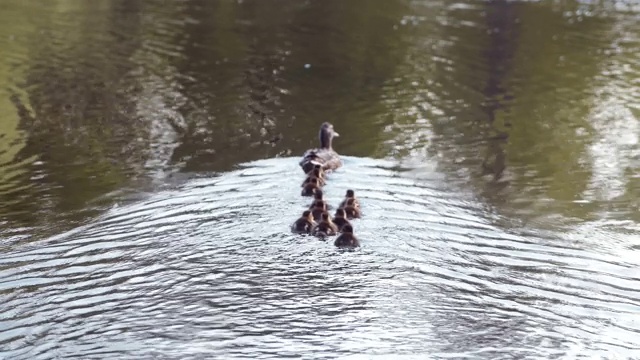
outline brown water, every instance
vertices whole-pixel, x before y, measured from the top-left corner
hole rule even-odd
[[[640,358],[640,12],[640,6],[622,2],[409,1],[405,0],[139,1],[7,0],[0,2],[0,350],[1,359],[37,359],[366,358],[574,359],[579,358]],[[334,207],[348,187],[355,189],[363,205],[363,218],[353,222],[363,247],[353,252],[338,251],[329,243],[289,234],[288,227],[309,201],[299,196],[299,155],[315,144],[318,125],[329,119],[342,135],[334,144],[346,165],[331,176],[325,192]]]

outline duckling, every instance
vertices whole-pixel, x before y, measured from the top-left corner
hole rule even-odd
[[[342,231],[343,227],[347,225],[351,225],[349,221],[346,218],[346,214],[344,209],[342,208],[338,208],[335,213],[333,220],[332,219],[333,223],[337,225],[339,230]]]
[[[319,200],[324,201],[323,192],[321,189],[317,188],[318,189],[314,189],[313,194],[313,200],[309,208],[309,209],[313,209],[314,206],[316,202],[317,201]]]
[[[314,189],[313,194],[313,201],[311,201],[311,205],[309,205],[309,210],[313,210],[314,207],[316,207],[316,203],[318,200],[323,201],[324,201],[323,194],[324,196],[324,194],[321,189]],[[325,204],[326,206],[326,201]]]
[[[310,149],[305,152],[302,159],[299,164],[305,173],[307,173],[313,169],[316,165],[320,165],[323,170],[334,170],[342,166],[342,162],[338,154],[332,149],[332,138],[341,136],[334,129],[333,125],[328,122],[324,122],[320,128],[319,135],[320,147],[315,149]]]
[[[314,178],[312,178],[303,188],[301,192],[302,197],[303,196],[312,196],[315,190],[320,188],[320,186],[318,182],[318,179]]]
[[[328,236],[336,235],[338,231],[337,225],[332,222],[328,212],[325,211],[322,215],[322,219],[312,230],[312,234],[323,237]]]
[[[353,228],[350,224],[343,226],[342,233],[335,239],[334,245],[338,247],[356,247],[360,246],[359,241],[353,233]]]
[[[361,215],[359,207],[355,206],[355,199],[347,199],[346,201],[346,205],[344,208],[346,214],[348,219],[359,218],[360,218]]]
[[[326,212],[327,212],[326,203],[324,200],[316,200],[312,205],[311,213],[312,213],[314,220],[318,221],[322,218],[322,214]]]
[[[349,199],[353,199],[353,206],[359,208],[360,206],[359,202],[355,197],[354,191],[350,189],[346,191],[345,199],[340,203],[339,207],[343,207],[343,208],[347,206],[347,201],[348,203]]]
[[[314,220],[312,214],[310,210],[305,210],[302,215],[291,227],[292,231],[295,233],[310,233],[317,224]]]
[[[324,178],[326,174],[322,167],[323,166],[319,164],[315,164],[312,169],[312,170],[306,173],[308,175],[310,175],[312,172],[314,175],[315,176]],[[317,174],[316,172],[317,170]]]
[[[317,179],[319,186],[324,186],[326,183],[325,178],[324,180],[322,173],[324,172],[320,169],[314,169],[307,174],[307,178],[302,183],[301,187],[303,187],[313,179]]]
[[[323,191],[319,188],[314,190],[314,195],[313,193],[314,198],[309,207],[310,210],[313,210],[316,201],[320,200],[324,201],[325,205],[325,210],[331,210],[332,206],[328,204],[325,200],[323,196]]]

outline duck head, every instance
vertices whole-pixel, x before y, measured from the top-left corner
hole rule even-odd
[[[323,191],[321,189],[317,188],[315,188],[314,191],[314,200],[323,200]]]
[[[319,208],[323,210],[326,210],[326,205],[325,201],[321,200],[316,200],[314,203],[314,208]]]
[[[353,233],[353,229],[352,225],[348,224],[346,224],[342,229],[342,233]]]
[[[319,136],[320,144],[321,148],[330,149],[332,148],[332,141],[333,137],[339,137],[340,135],[334,129],[333,125],[328,122],[324,122],[320,128]]]
[[[307,210],[303,212],[302,217],[310,221],[313,221],[313,217],[311,211]]]

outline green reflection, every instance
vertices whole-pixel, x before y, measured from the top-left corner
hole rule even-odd
[[[296,156],[315,144],[318,124],[331,120],[342,135],[336,143],[337,150],[348,155],[396,158],[413,164],[437,158],[437,171],[468,184],[499,212],[526,219],[556,215],[583,220],[601,217],[608,204],[597,193],[598,179],[619,176],[597,164],[606,163],[605,152],[596,153],[593,146],[614,131],[598,122],[604,86],[620,89],[633,82],[639,71],[629,54],[637,45],[638,23],[629,20],[636,15],[602,4],[492,1],[459,3],[397,0],[307,1],[213,1],[150,2],[121,0],[99,1],[3,1],[0,29],[3,56],[0,60],[0,199],[4,203],[0,216],[19,226],[55,224],[53,232],[83,221],[119,199],[117,191],[152,188],[177,172],[192,174],[226,171],[245,161],[280,156]],[[638,190],[636,170],[629,162],[635,146],[622,149],[607,139],[618,150],[621,194],[613,200],[620,217],[627,216]],[[630,109],[638,97],[632,90],[619,97],[615,90],[607,95]]]

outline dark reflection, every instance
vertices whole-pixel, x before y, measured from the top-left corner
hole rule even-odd
[[[23,224],[58,223],[61,215],[72,224],[92,214],[93,202],[101,196],[130,186],[139,187],[175,168],[185,172],[225,171],[239,163],[257,159],[300,154],[315,142],[318,124],[327,120],[333,121],[345,135],[338,146],[343,152],[367,155],[376,147],[377,125],[370,126],[383,81],[389,78],[402,57],[399,35],[391,30],[405,8],[402,1],[309,2],[285,1],[278,6],[262,1],[229,2],[225,1],[159,2],[113,1],[100,8],[87,4],[66,13],[55,13],[38,21],[39,35],[30,39],[32,48],[25,67],[24,94],[13,97],[26,143],[12,162],[25,168],[13,188],[2,194],[5,200],[4,216]],[[69,22],[70,30],[56,28],[57,16]],[[83,20],[70,22],[74,15]]]
[[[159,2],[116,1],[55,7],[51,4],[39,4],[14,10],[42,12],[26,35],[8,25],[5,32],[22,40],[2,69],[18,75],[8,78],[6,112],[20,119],[9,145],[1,150],[4,185],[0,190],[3,217],[19,226],[52,223],[74,225],[121,198],[116,192],[153,188],[166,182],[179,171],[189,176],[230,170],[240,163],[257,159],[298,155],[315,144],[318,124],[331,120],[343,135],[335,144],[338,151],[353,156],[395,157],[401,160],[437,155],[443,173],[472,182],[476,191],[503,212],[526,217],[543,216],[552,209],[540,202],[555,200],[553,212],[584,219],[597,217],[602,205],[594,200],[622,198],[625,205],[633,192],[632,148],[623,150],[617,162],[626,169],[607,170],[606,152],[596,145],[616,146],[609,121],[592,119],[617,117],[598,103],[600,88],[609,86],[616,67],[624,67],[629,42],[615,40],[614,27],[624,23],[624,12],[612,17],[606,4],[584,5],[570,2],[559,6],[505,1],[471,2],[465,4],[395,1],[280,1],[276,7],[270,2],[252,0]],[[627,86],[616,76],[618,88]],[[586,200],[576,207],[574,200]]]
[[[318,124],[330,120],[346,134],[337,145],[341,151],[366,156],[375,150],[379,125],[371,124],[371,116],[382,110],[376,105],[382,91],[381,85],[391,76],[403,55],[399,34],[391,30],[405,8],[402,1],[385,2],[381,1],[314,1],[303,4],[296,1],[284,1],[278,6],[263,1],[246,1],[241,3],[221,2],[198,2],[198,6],[188,7],[186,15],[196,20],[187,25],[186,32],[193,34],[184,49],[185,59],[178,64],[178,71],[189,76],[189,81],[181,81],[191,102],[181,109],[187,122],[172,161],[185,163],[184,171],[228,170],[238,163],[254,159],[277,156],[298,155],[315,143]]]
[[[138,46],[139,7],[136,2],[113,1],[107,11],[100,11],[89,3],[82,5],[83,18],[74,22],[75,29],[70,33],[57,28],[56,19],[48,16],[38,19],[38,38],[31,39],[23,83],[13,84],[21,87],[21,95],[15,91],[10,97],[20,120],[18,129],[25,134],[24,143],[11,161],[2,165],[8,171],[14,167],[22,168],[12,180],[16,187],[3,190],[0,197],[3,204],[2,215],[23,224],[58,224],[67,219],[75,223],[74,211],[90,208],[87,204],[99,195],[121,188],[139,169],[147,146],[145,126],[130,116],[133,106],[131,94],[122,91],[122,78],[135,67],[128,59]],[[40,10],[46,13],[54,10],[49,8],[50,4],[42,4]]]
[[[600,116],[599,99],[594,96],[598,88],[609,84],[600,80],[602,68],[610,61],[604,55],[614,42],[612,37],[613,17],[593,15],[606,14],[607,4],[587,5],[568,3],[558,8],[538,4],[501,1],[490,1],[463,7],[453,6],[447,10],[446,23],[440,26],[447,45],[435,50],[435,86],[430,87],[426,105],[440,111],[435,113],[423,112],[435,136],[428,146],[432,151],[445,154],[442,163],[455,177],[463,173],[490,203],[506,213],[517,211],[519,216],[538,216],[542,213],[560,212],[569,217],[590,218],[598,217],[597,209],[600,205],[592,198],[579,206],[572,203],[592,194],[590,180],[601,175],[584,160],[589,156],[591,143],[606,134],[592,132],[589,117]],[[549,198],[555,202],[553,209],[546,204]],[[425,64],[417,63],[416,67],[424,68]]]
[[[483,174],[491,174],[496,181],[500,179],[506,167],[505,146],[508,140],[508,133],[505,128],[510,126],[509,120],[504,118],[508,116],[508,103],[513,99],[507,84],[508,74],[514,66],[513,62],[518,42],[518,28],[519,18],[513,2],[499,1],[486,2],[486,29],[490,38],[488,47],[485,52],[486,62],[488,66],[488,78],[486,86],[483,92],[485,97],[484,105],[487,119],[490,123],[493,134],[488,139],[487,149],[482,164]],[[495,124],[501,121],[506,122],[501,124]]]

